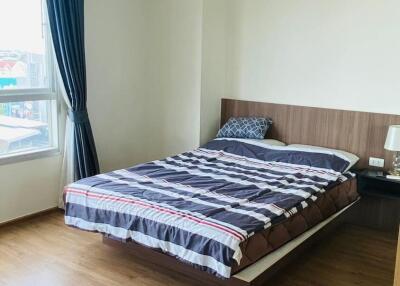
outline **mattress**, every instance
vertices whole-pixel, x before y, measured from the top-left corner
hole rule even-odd
[[[213,140],[200,148],[170,157],[84,179],[65,187],[65,224],[84,230],[98,232],[123,242],[132,241],[147,247],[159,250],[199,269],[222,278],[229,278],[234,271],[251,263],[270,251],[274,247],[278,247],[329,213],[334,210],[323,198],[329,198],[335,186],[348,180],[353,176],[343,174],[350,164],[348,160],[330,152],[320,151],[305,151],[297,148],[263,145],[225,138]],[[315,213],[315,206],[321,206],[320,212],[324,215],[309,215],[307,223],[296,223],[301,218],[298,213]],[[293,229],[285,229],[281,228],[293,224]]]
[[[312,203],[306,208],[301,210],[292,216],[273,226],[265,230],[256,233],[245,241],[241,243],[240,247],[243,253],[243,257],[239,265],[236,263],[232,269],[232,275],[242,270],[285,244],[313,227],[357,200],[359,197],[357,190],[357,183],[355,177],[349,177],[349,179],[332,187],[324,193],[320,195],[316,201]]]

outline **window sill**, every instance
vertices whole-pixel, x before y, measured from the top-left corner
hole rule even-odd
[[[61,154],[59,148],[55,147],[51,147],[49,148],[41,149],[18,153],[0,156],[0,165],[12,164],[20,162],[27,161],[49,157],[57,156]]]

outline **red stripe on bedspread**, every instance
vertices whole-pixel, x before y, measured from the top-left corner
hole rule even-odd
[[[177,212],[169,209],[161,208],[161,207],[148,204],[132,199],[117,197],[111,195],[107,195],[81,190],[69,188],[64,189],[65,194],[70,193],[81,195],[88,197],[95,198],[112,201],[116,201],[139,205],[146,208],[151,208],[163,213],[166,213],[178,216],[196,222],[200,224],[207,225],[216,228],[225,232],[237,238],[242,241],[246,238],[240,233],[221,225],[199,219],[190,215]]]

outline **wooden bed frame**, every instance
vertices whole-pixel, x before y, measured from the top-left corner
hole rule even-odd
[[[270,261],[262,261],[264,258],[235,274],[228,280],[219,279],[208,273],[194,268],[190,265],[182,262],[173,257],[156,250],[145,247],[133,242],[123,243],[104,236],[103,243],[110,246],[121,249],[130,253],[137,259],[153,268],[159,272],[175,276],[179,275],[188,281],[189,285],[193,285],[244,286],[267,286],[266,282],[278,272],[298,257],[313,245],[324,238],[328,236],[343,222],[346,214],[352,206],[358,203],[358,200],[338,213],[310,229],[298,237],[266,256],[273,255],[282,248],[288,247],[284,250],[284,255],[279,253],[274,256],[273,263]],[[272,264],[262,271],[258,270],[252,270],[248,271],[248,268],[252,267],[256,264]]]
[[[226,99],[222,99],[221,108],[221,126],[231,117],[246,116],[263,116],[270,117],[274,122],[271,130],[267,133],[267,138],[277,139],[288,144],[303,144],[327,147],[344,150],[358,155],[360,160],[356,168],[367,168],[369,156],[385,158],[386,168],[390,166],[391,154],[385,151],[383,147],[389,125],[400,124],[400,115],[394,115],[349,111],[255,102]],[[263,264],[267,267],[255,274],[249,274],[249,268],[256,264],[262,264],[263,258],[226,280],[219,279],[203,271],[198,270],[187,264],[183,263],[172,257],[155,250],[141,246],[133,242],[123,243],[104,237],[103,242],[108,245],[124,249],[132,253],[142,261],[152,264],[158,270],[185,276],[194,285],[231,285],[236,286],[263,285],[273,275],[309,247],[336,228],[343,220],[347,211],[352,206],[348,207],[312,228],[299,237],[283,246],[266,257],[286,247],[282,254],[274,255],[279,258]]]

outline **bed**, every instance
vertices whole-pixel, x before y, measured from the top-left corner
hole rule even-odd
[[[348,171],[351,163],[348,158],[332,152],[309,150],[297,147],[262,144],[231,138],[219,138],[211,141],[195,150],[159,160],[81,180],[65,188],[66,215],[65,220],[67,225],[84,230],[102,233],[107,243],[130,248],[149,257],[155,262],[165,261],[164,265],[190,273],[197,277],[202,277],[214,284],[247,285],[258,283],[270,268],[346,210],[358,200],[354,175]],[[222,111],[222,124],[225,117],[235,116],[242,112],[238,101],[224,101]],[[260,103],[249,109],[246,102],[246,114],[260,112]],[[310,143],[308,139],[292,143]]]

